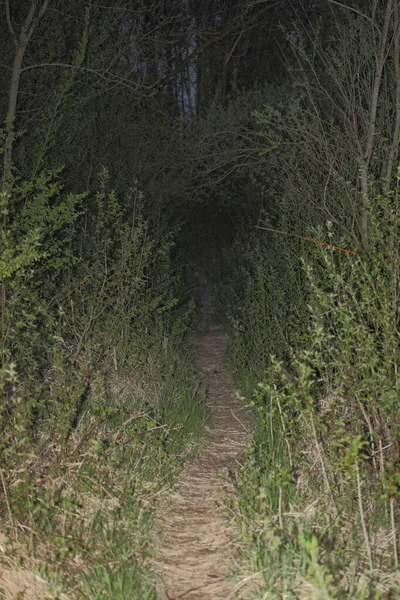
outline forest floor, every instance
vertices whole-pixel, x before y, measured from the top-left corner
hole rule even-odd
[[[231,377],[225,363],[225,354],[227,338],[219,326],[211,325],[201,342],[198,366],[203,371],[207,405],[211,414],[211,422],[205,443],[197,456],[180,475],[176,483],[174,492],[170,492],[163,500],[163,532],[157,556],[157,564],[164,582],[164,589],[159,596],[167,600],[189,599],[204,600],[214,600],[235,598],[241,583],[237,584],[232,576],[234,571],[238,571],[234,527],[229,524],[229,515],[225,505],[233,490],[231,472],[235,466],[235,460],[245,447],[248,434],[248,417],[240,401],[234,398]]]

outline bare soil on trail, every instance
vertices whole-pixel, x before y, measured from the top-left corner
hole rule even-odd
[[[206,440],[196,459],[181,473],[174,492],[170,492],[163,507],[163,528],[162,539],[157,555],[157,562],[164,584],[164,589],[159,596],[165,600],[228,600],[236,597],[237,588],[231,573],[235,566],[235,546],[232,542],[234,532],[229,523],[229,516],[224,506],[227,495],[234,492],[229,471],[234,468],[235,460],[246,445],[248,426],[248,418],[242,405],[233,395],[231,376],[225,365],[224,356],[227,343],[227,338],[219,327],[212,325],[202,340],[198,365],[203,371],[206,390],[206,401],[211,413],[211,423]]]

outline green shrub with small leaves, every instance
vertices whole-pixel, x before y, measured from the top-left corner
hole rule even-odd
[[[297,599],[308,593],[311,598],[394,598],[400,589],[400,582],[397,576],[398,561],[399,433],[399,288],[399,245],[400,223],[397,212],[398,192],[396,188],[392,193],[375,199],[371,218],[369,253],[349,254],[330,247],[316,249],[303,263],[308,289],[308,330],[301,344],[292,343],[290,359],[273,357],[250,402],[255,412],[256,433],[239,473],[237,509],[246,536],[251,536],[250,547],[257,548],[254,569],[261,570],[264,591],[273,589]],[[333,243],[329,227],[326,238]],[[271,534],[277,542],[270,544]],[[315,232],[316,239],[323,234]]]
[[[15,171],[1,197],[2,230],[0,255],[1,317],[0,423],[2,431],[0,446],[2,492],[1,509],[8,519],[3,525],[23,557],[33,554],[44,578],[54,580],[65,590],[83,590],[85,597],[125,599],[133,588],[143,598],[155,598],[155,577],[150,564],[155,497],[163,486],[169,484],[201,435],[206,414],[198,375],[193,366],[194,354],[187,336],[193,322],[193,303],[179,304],[179,277],[170,263],[175,231],[157,237],[143,215],[143,195],[134,182],[130,191],[123,195],[113,190],[107,170],[102,170],[97,193],[70,194],[61,187],[58,171],[44,171],[28,182],[19,180]],[[182,352],[183,339],[186,346],[185,357]]]

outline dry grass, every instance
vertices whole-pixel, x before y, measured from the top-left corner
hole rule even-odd
[[[72,600],[72,596],[67,596],[51,586],[44,579],[34,572],[35,567],[35,563],[33,559],[28,559],[24,549],[14,542],[11,543],[5,535],[0,532],[0,597],[4,600]],[[25,556],[24,563],[24,567],[18,568],[16,558],[22,555]]]

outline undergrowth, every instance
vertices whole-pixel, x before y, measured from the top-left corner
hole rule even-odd
[[[254,411],[255,433],[237,473],[237,495],[234,510],[257,586],[256,598],[358,599],[397,598],[400,592],[398,532],[400,485],[399,458],[399,269],[397,190],[387,196],[375,199],[370,232],[369,252],[357,255],[345,254],[331,248],[322,248],[310,253],[303,263],[304,281],[308,288],[308,318],[299,325],[299,335],[288,338],[279,358],[273,356],[251,395],[248,390],[255,378],[247,378],[247,401]],[[240,352],[240,335],[233,336],[235,353]],[[246,373],[238,372],[238,385],[244,388]],[[262,292],[251,298],[254,304],[264,302]],[[249,357],[249,347],[244,336],[243,352]],[[260,349],[254,344],[253,353]]]
[[[32,570],[50,584],[49,595],[64,593],[69,597],[119,600],[156,598],[157,575],[150,569],[153,540],[152,526],[159,492],[171,482],[200,439],[206,415],[199,377],[194,367],[194,348],[188,336],[195,326],[193,304],[179,302],[180,284],[179,273],[170,262],[174,231],[157,238],[143,215],[143,196],[135,184],[125,197],[113,191],[107,171],[102,171],[99,191],[77,195],[65,193],[55,172],[44,172],[30,181],[10,180],[2,196],[1,281],[1,428],[0,457],[2,530],[10,538],[4,558],[14,571]],[[0,586],[6,596],[7,586],[2,576]]]
[[[159,493],[172,483],[180,467],[195,449],[201,434],[205,413],[201,400],[202,393],[199,380],[189,361],[176,353],[173,379],[167,376],[173,356],[167,356],[164,365],[159,365],[161,378],[155,379],[151,370],[139,376],[133,372],[124,376],[112,375],[106,380],[99,376],[92,384],[92,391],[76,426],[65,444],[42,426],[38,432],[36,443],[19,445],[13,466],[7,470],[9,519],[10,552],[19,553],[21,565],[31,568],[71,597],[97,599],[156,598],[157,577],[150,567],[154,537],[152,529]]]

